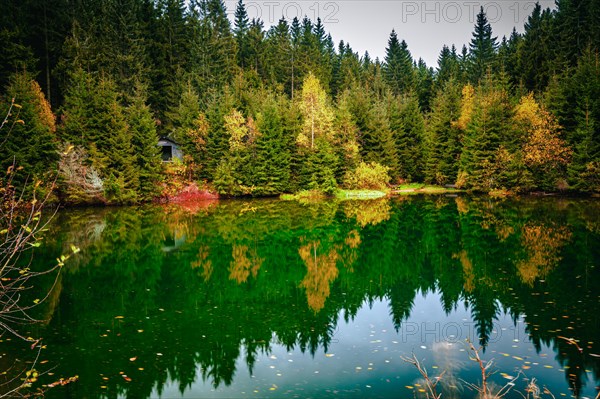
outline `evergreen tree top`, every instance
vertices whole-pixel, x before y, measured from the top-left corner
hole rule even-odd
[[[498,48],[497,37],[492,37],[492,28],[482,7],[481,8],[478,14],[472,38],[469,45],[470,52],[475,56],[479,55],[479,53],[485,53],[486,55],[494,52]]]
[[[244,3],[243,5],[243,0],[239,0],[236,8],[234,18],[235,18],[234,27],[233,31],[236,37],[240,37],[244,36],[248,29],[249,20],[247,12]]]

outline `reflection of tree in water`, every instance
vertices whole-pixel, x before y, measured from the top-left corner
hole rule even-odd
[[[300,287],[305,288],[308,305],[314,312],[318,312],[324,307],[326,299],[330,296],[330,284],[337,278],[338,274],[337,262],[339,257],[335,247],[330,247],[328,251],[322,248],[320,241],[312,241],[300,247],[298,251],[307,268],[307,272],[304,278],[300,283]]]
[[[567,244],[571,237],[571,232],[564,226],[548,226],[541,224],[535,224],[529,223],[522,227],[522,234],[521,238],[523,249],[526,254],[526,258],[517,262],[518,273],[524,283],[531,286],[538,278],[546,278],[547,274],[561,261],[560,252],[561,248]]]
[[[453,255],[453,257],[459,259],[460,263],[462,266],[462,270],[464,278],[464,282],[463,286],[465,293],[472,293],[475,288],[475,278],[473,270],[473,264],[469,258],[466,250],[463,250],[458,254]]]
[[[344,212],[348,218],[354,218],[360,227],[363,227],[369,224],[375,225],[389,219],[391,210],[390,201],[384,198],[385,199],[377,199],[366,201],[344,201]]]
[[[209,258],[210,250],[209,246],[205,245],[200,245],[196,259],[190,262],[190,266],[195,269],[201,269],[201,275],[206,283],[210,278],[213,272],[213,267],[212,262]]]
[[[410,315],[417,292],[439,292],[447,314],[464,302],[471,311],[482,343],[486,344],[501,308],[516,318],[525,317],[527,330],[539,351],[543,343],[554,347],[560,364],[571,366],[565,373],[577,393],[586,377],[585,369],[592,369],[598,381],[599,361],[590,354],[598,354],[600,301],[597,295],[599,235],[589,229],[587,219],[568,205],[555,210],[548,202],[486,203],[459,198],[430,201],[420,199],[384,200],[373,207],[385,210],[386,217],[348,217],[346,203],[295,204],[270,201],[251,203],[255,210],[242,213],[248,203],[226,202],[197,215],[171,210],[167,213],[151,208],[138,212],[109,211],[93,222],[104,226],[99,239],[86,241],[85,262],[63,276],[62,289],[50,327],[62,338],[48,345],[48,350],[64,359],[57,372],[77,368],[82,379],[93,381],[101,373],[112,378],[106,384],[110,392],[142,398],[174,379],[183,393],[199,374],[216,387],[234,381],[237,359],[243,357],[251,371],[260,353],[269,353],[274,337],[289,350],[296,348],[313,353],[332,342],[340,312],[350,321],[364,304],[382,298],[390,302],[390,315],[397,329]],[[186,241],[175,251],[165,253],[161,248],[166,231],[175,226],[186,234]],[[65,237],[76,237],[68,228],[55,234],[57,246],[64,245]],[[78,396],[100,396],[92,383]],[[125,355],[107,361],[107,353],[115,348]],[[128,384],[117,373],[124,370],[136,383]],[[560,337],[575,338],[584,352]],[[80,230],[84,218],[70,226]],[[94,286],[107,287],[102,291],[88,289]],[[524,265],[535,264],[533,273]],[[135,372],[139,368],[158,372]],[[86,348],[85,358],[77,348]]]
[[[264,259],[258,257],[254,248],[250,249],[245,245],[240,245],[234,244],[232,248],[232,255],[233,259],[230,263],[229,270],[229,278],[236,281],[239,284],[247,281],[249,276],[256,277]]]

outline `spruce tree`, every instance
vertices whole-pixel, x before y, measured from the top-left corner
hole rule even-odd
[[[437,61],[438,64],[435,76],[435,87],[438,89],[444,86],[447,81],[453,78],[458,80],[460,77],[460,72],[459,57],[453,44],[451,48],[449,48],[444,44]]]
[[[425,128],[423,116],[421,112],[417,95],[411,91],[408,94],[402,97],[401,107],[399,117],[402,121],[399,123],[402,127],[394,132],[396,150],[398,155],[399,171],[400,177],[409,181],[423,181],[423,168],[422,159],[423,143]]]
[[[27,72],[22,72],[11,75],[5,96],[0,103],[3,114],[2,119],[7,118],[7,123],[3,125],[0,134],[0,142],[2,153],[0,166],[4,172],[10,167],[14,165],[12,180],[15,186],[22,188],[26,181],[48,178],[52,178],[51,174],[56,171],[57,151],[57,142],[55,134],[55,117],[38,83]]]
[[[134,149],[136,162],[135,166],[139,175],[138,199],[142,201],[149,201],[157,197],[160,193],[160,189],[158,183],[161,177],[162,165],[160,154],[160,150],[157,144],[158,135],[157,134],[155,121],[149,107],[146,103],[146,89],[141,83],[137,83],[131,103],[126,110],[126,116],[130,131],[131,137],[131,143]]]
[[[61,139],[83,147],[89,155],[90,162],[100,173],[104,180],[105,197],[110,201],[117,203],[129,203],[138,201],[137,192],[139,185],[139,173],[136,167],[137,158],[132,143],[132,134],[126,120],[125,111],[121,103],[121,99],[113,81],[107,78],[98,79],[83,70],[78,70],[72,75],[70,90],[66,93],[65,103],[62,109],[62,117],[64,121],[61,127]]]
[[[233,33],[236,39],[238,52],[237,55],[237,60],[238,64],[241,68],[245,68],[248,64],[248,53],[247,37],[249,26],[249,19],[243,0],[239,0],[237,4],[234,16],[234,24]]]
[[[253,19],[250,25],[247,35],[247,67],[252,69],[261,76],[264,76],[264,54],[265,50],[264,45],[265,35],[263,22],[259,19]]]
[[[385,80],[392,90],[396,95],[406,92],[416,87],[416,79],[412,57],[408,49],[405,41],[399,42],[396,32],[393,29],[388,40],[388,45],[386,48],[386,52],[383,70]]]
[[[472,116],[466,127],[460,160],[458,184],[475,190],[486,191],[502,187],[498,180],[496,163],[500,148],[511,152],[515,150],[513,141],[514,137],[511,120],[513,112],[506,90],[494,84],[491,77],[487,77],[484,85],[477,90]]]
[[[432,68],[427,67],[426,63],[420,58],[418,61],[416,71],[416,92],[418,97],[420,109],[425,113],[430,110],[430,103],[432,99],[434,87],[434,72]]]
[[[209,156],[206,161],[205,174],[210,177],[214,177],[216,169],[220,162],[226,155],[229,150],[229,135],[224,126],[225,121],[223,117],[236,105],[233,97],[229,89],[225,89],[223,93],[214,95],[209,100],[206,112],[209,128],[206,143],[206,151]]]
[[[577,190],[587,192],[600,192],[600,180],[597,175],[600,170],[600,67],[598,51],[588,48],[580,59],[573,75],[566,83],[567,98],[571,100],[566,104],[573,119],[573,130],[567,134],[567,138],[574,150],[573,160],[569,168],[570,182]]]
[[[277,24],[269,29],[265,42],[265,51],[264,73],[266,82],[272,87],[282,87],[287,94],[291,96],[293,65],[293,52],[290,32],[290,28],[285,19],[281,18]]]
[[[485,76],[488,70],[492,68],[495,57],[497,46],[497,38],[492,36],[492,30],[482,6],[477,16],[477,19],[471,41],[469,45],[469,62],[468,67],[470,81],[476,83]]]
[[[337,155],[340,160],[340,167],[336,178],[340,181],[346,173],[355,169],[358,165],[360,160],[359,141],[358,135],[359,131],[354,121],[351,110],[349,91],[346,90],[338,96],[337,105],[335,109],[335,118],[334,125],[337,133],[336,142]]]
[[[551,34],[550,32],[552,15],[550,9],[542,10],[540,4],[537,2],[525,25],[525,32],[523,38],[523,42],[518,49],[518,67],[526,89],[539,92],[543,90],[548,83],[549,76],[551,71],[549,65],[551,61]]]
[[[461,94],[461,86],[453,79],[449,79],[439,90],[434,98],[425,132],[424,145],[424,182],[438,184],[447,184],[456,182],[458,167],[458,159],[460,152],[460,132],[455,122],[458,118],[460,112]]]
[[[362,133],[362,152],[361,150],[362,159],[366,162],[376,162],[390,168],[390,174],[393,178],[402,177],[399,170],[400,154],[398,154],[394,139],[394,135],[390,127],[390,123],[388,114],[385,103],[379,100],[375,100],[372,104],[369,110],[366,122],[366,128]]]
[[[269,195],[282,193],[288,191],[290,187],[290,153],[284,135],[283,122],[277,104],[274,99],[269,99],[263,107],[261,112],[258,116],[257,123],[260,134],[256,143],[256,148],[257,156],[255,174],[256,189],[255,193],[261,195]]]

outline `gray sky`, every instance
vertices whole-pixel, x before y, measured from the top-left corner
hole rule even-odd
[[[405,0],[344,0],[326,1],[304,0],[244,0],[250,18],[259,17],[264,21],[266,28],[275,23],[283,16],[290,22],[297,15],[301,20],[305,14],[315,21],[317,16],[322,19],[327,31],[331,34],[336,45],[341,40],[349,42],[353,50],[361,55],[367,50],[373,59],[377,57],[383,59],[390,32],[395,29],[400,40],[405,39],[414,59],[423,58],[429,66],[436,66],[438,56],[443,44],[451,45],[455,44],[458,50],[470,41],[476,17],[482,5],[492,25],[493,32],[500,42],[503,35],[509,35],[513,27],[522,32],[524,23],[535,5],[535,1],[521,0],[472,1],[468,0],[409,1]],[[236,0],[225,0],[229,14],[235,11]],[[543,8],[554,7],[554,0],[539,0]]]

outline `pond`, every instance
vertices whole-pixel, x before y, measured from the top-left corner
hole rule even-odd
[[[476,398],[471,385],[481,383],[481,374],[468,343],[472,343],[483,361],[492,361],[490,387],[509,389],[506,398],[521,398],[531,380],[557,397],[596,397],[600,378],[600,202],[596,200],[553,198],[496,199],[434,196],[355,201],[290,202],[275,200],[238,200],[167,206],[65,210],[55,216],[44,244],[33,253],[34,268],[42,268],[76,245],[81,251],[68,260],[48,298],[36,308],[34,316],[47,320],[25,332],[44,339],[35,368],[48,373],[40,378],[46,383],[78,374],[79,381],[47,392],[49,398],[146,398],[339,397],[402,398],[425,397],[426,383],[416,367],[405,360],[414,355],[432,378],[442,375],[437,389],[443,398]],[[5,334],[0,343],[0,365],[3,370],[33,361],[39,352]],[[24,301],[36,301],[52,285],[49,279],[25,294]]]

